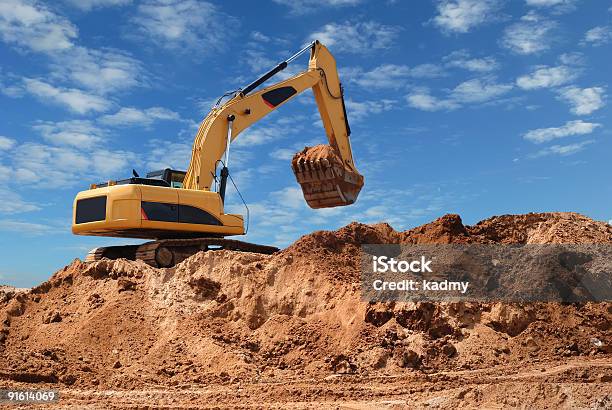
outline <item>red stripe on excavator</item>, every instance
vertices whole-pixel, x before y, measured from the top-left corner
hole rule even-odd
[[[271,108],[275,108],[275,105],[274,105],[268,101],[264,99],[263,98],[264,103]]]
[[[142,207],[141,208],[141,219],[143,220],[147,220],[149,219],[146,213]]]

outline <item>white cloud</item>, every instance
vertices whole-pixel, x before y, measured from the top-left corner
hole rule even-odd
[[[152,125],[154,121],[163,120],[180,120],[180,117],[178,113],[162,107],[153,107],[145,109],[140,109],[132,107],[122,107],[119,111],[113,114],[106,115],[100,118],[100,122],[108,125],[117,126],[142,126],[147,127]]]
[[[112,49],[96,50],[78,46],[74,42],[78,35],[78,31],[69,21],[53,12],[36,0],[6,0],[0,3],[0,36],[5,41],[30,50],[49,54],[53,61],[51,65],[53,77],[74,82],[98,93],[104,93],[114,90],[122,90],[143,83],[142,64],[124,52]],[[74,4],[84,9],[114,4],[126,4],[128,0],[69,0]]]
[[[0,5],[0,36],[4,42],[14,44],[19,47],[39,52],[53,52],[68,49],[73,46],[73,40],[77,35],[77,28],[66,19],[54,13],[42,4],[33,0],[1,0]]]
[[[271,198],[278,203],[282,203],[283,205],[293,209],[298,209],[304,207],[304,199],[303,194],[301,188],[294,186],[289,186],[281,190],[270,193],[270,198]]]
[[[275,203],[274,201],[266,202],[262,201],[261,203],[253,203],[249,205],[251,218],[253,218],[253,222],[263,227],[269,227],[273,226],[282,227],[288,227],[299,217],[299,213],[294,209],[287,207],[280,203]]]
[[[102,141],[105,135],[105,131],[95,126],[91,121],[85,120],[73,120],[69,121],[55,122],[46,121],[48,122],[40,121],[32,127],[39,132],[45,140],[55,145],[62,145],[73,146],[79,148],[89,148]]]
[[[361,68],[357,68],[347,71],[346,75],[342,76],[348,81],[353,82],[363,87],[388,88],[393,88],[404,82],[410,75],[411,68],[405,65],[383,64],[369,71],[365,71]]]
[[[289,47],[292,49],[295,47],[294,39],[290,40],[286,38],[278,36],[283,34],[274,31],[272,27],[267,29],[274,32],[274,35],[266,34],[261,31],[251,31],[248,36],[248,41],[246,44],[248,50],[269,50],[270,46],[274,46],[275,49],[279,49]],[[279,61],[274,61],[277,63]]]
[[[51,67],[54,75],[62,80],[76,83],[99,94],[104,94],[114,91],[124,91],[135,86],[145,85],[146,77],[141,63],[123,51],[111,49],[95,50],[82,47],[75,47],[69,50],[52,56],[55,61]]]
[[[439,0],[437,7],[438,14],[433,19],[433,23],[440,28],[443,32],[466,33],[475,27],[492,21],[497,18],[497,13],[502,3],[498,0]]]
[[[35,236],[47,234],[57,232],[57,228],[52,226],[39,223],[27,222],[20,221],[14,220],[0,220],[0,231],[17,233],[31,236]]]
[[[269,42],[273,40],[268,36],[264,34],[259,31],[252,31],[249,36],[250,36],[250,39],[256,42]]]
[[[330,48],[333,52],[360,53],[366,53],[378,50],[390,48],[397,37],[400,31],[399,27],[385,25],[372,21],[358,22],[332,23],[324,25],[320,31],[312,33],[309,37],[309,40],[318,40]]]
[[[587,115],[605,106],[605,90],[601,87],[579,88],[574,86],[562,89],[559,93],[561,99],[569,103],[572,107],[571,112],[576,115]]]
[[[421,64],[416,66],[411,69],[410,73],[411,77],[416,78],[436,78],[441,77],[445,75],[443,68],[435,64],[427,63]]]
[[[46,181],[51,180],[51,175],[56,174],[58,177],[58,183],[64,182],[77,171],[81,172],[87,170],[94,165],[90,157],[72,148],[64,147],[56,147],[35,143],[27,143],[19,146],[14,152],[15,175],[15,179],[20,182],[31,183]],[[75,170],[64,175],[65,171]]]
[[[118,172],[125,169],[130,168],[131,164],[137,159],[134,153],[126,151],[111,151],[103,149],[99,150],[95,150],[91,153],[88,156],[94,164],[95,166],[88,168],[92,170],[92,175],[102,177],[108,177],[106,176],[116,177]]]
[[[24,86],[2,87],[2,92],[12,97],[19,97],[25,90],[44,100],[49,100],[68,107],[71,111],[82,114],[105,111],[111,104],[100,95],[112,91],[125,90],[136,85],[143,85],[145,81],[142,64],[124,52],[111,49],[95,50],[77,46],[74,42],[78,35],[77,29],[66,19],[56,14],[36,0],[6,0],[0,3],[0,36],[6,42],[15,44],[19,47],[34,51],[47,53],[51,59],[51,81],[47,79],[24,79]],[[127,2],[123,0],[85,0],[77,3],[85,9],[93,7]],[[78,89],[62,87],[52,84],[58,79],[70,84],[77,84],[95,92],[97,96]]]
[[[146,164],[149,170],[153,170],[169,168],[174,169],[184,170],[186,169],[191,158],[193,141],[157,140],[152,140],[150,143],[150,150],[147,155]]]
[[[9,85],[3,84],[0,80],[0,93],[12,98],[18,98],[23,96],[24,94],[24,90],[22,85],[21,84],[17,84]]]
[[[304,124],[308,125],[308,119],[304,116],[300,115],[296,115],[289,117],[280,116],[278,110],[263,120],[241,132],[235,141],[232,146],[241,147],[246,147],[266,144],[274,141],[278,141],[286,137],[303,132]],[[317,117],[317,125],[320,121]]]
[[[11,176],[11,169],[7,166],[6,166],[1,163],[0,164],[0,182],[5,182],[9,180]]]
[[[526,0],[526,4],[530,6],[543,7],[557,6],[558,5],[573,3],[573,0]]]
[[[267,54],[262,51],[258,50],[248,49],[245,53],[244,63],[249,66],[252,72],[258,73],[262,73],[274,67],[278,62],[275,63],[274,59],[270,58]]]
[[[612,27],[608,26],[596,26],[586,32],[581,44],[589,44],[595,46],[599,46],[604,45],[612,41]]]
[[[451,90],[445,98],[441,99],[434,96],[425,88],[417,88],[410,93],[406,97],[409,106],[426,111],[451,110],[456,109],[466,104],[475,103],[481,103],[493,100],[512,90],[513,86],[511,84],[497,83],[493,77],[489,76],[485,77],[471,79],[461,83]]]
[[[588,145],[593,143],[593,140],[588,140],[578,143],[571,144],[565,145],[554,145],[543,149],[529,156],[531,159],[539,158],[552,155],[567,156],[575,154],[581,151]]]
[[[282,169],[276,164],[266,164],[251,166],[253,163],[245,158],[252,158],[252,154],[241,150],[235,150],[230,159],[230,167],[231,165],[230,175],[238,188],[243,194],[249,191],[253,192],[262,184],[264,179],[273,180],[275,176],[288,170],[286,163]],[[240,207],[244,205],[231,187],[232,192],[228,200],[228,205],[239,203]]]
[[[11,179],[17,183],[30,185],[34,187],[47,187],[52,186],[71,187],[98,180],[106,180],[119,177],[118,172],[131,168],[137,160],[136,154],[125,151],[111,151],[104,149],[94,149],[85,151],[67,146],[54,146],[37,143],[26,143],[16,147],[12,152],[12,158]]]
[[[259,127],[255,126],[247,129],[241,133],[237,140],[235,144],[243,147],[261,145],[274,141],[280,138],[281,134],[278,133],[279,129],[276,127]]]
[[[7,137],[3,136],[0,135],[0,151],[8,150],[15,146],[16,142],[15,140]]]
[[[262,51],[250,49],[245,51],[244,57],[242,60],[244,64],[250,67],[252,72],[256,74],[262,74],[270,70],[278,64],[278,60],[275,60]],[[304,66],[302,66],[298,63],[289,66],[275,76],[279,80],[284,80],[293,76],[304,70]]]
[[[420,88],[407,95],[406,98],[408,105],[414,108],[427,111],[449,110],[458,108],[459,104],[451,100],[441,100],[431,95],[429,91],[424,88]]]
[[[64,0],[73,6],[81,10],[85,11],[89,11],[93,9],[106,7],[119,6],[130,4],[133,0]]]
[[[445,57],[446,66],[451,67],[460,68],[474,72],[482,72],[482,73],[494,71],[499,68],[499,64],[496,59],[490,56],[479,58],[474,58],[465,50],[458,50]]]
[[[341,79],[345,81],[357,84],[363,87],[380,88],[395,88],[399,85],[403,84],[410,75],[410,67],[405,65],[389,64],[383,64],[369,71],[365,71],[362,67],[356,67],[348,68],[341,71]]]
[[[357,101],[350,99],[346,100],[347,115],[350,122],[358,122],[363,120],[372,115],[379,114],[383,112],[392,110],[396,105],[396,101],[389,99],[383,99],[375,101],[370,100],[362,101]]]
[[[559,56],[559,61],[563,64],[577,67],[586,65],[585,64],[585,59],[583,54],[579,52],[571,52],[569,53],[564,53]]]
[[[292,15],[300,15],[309,13],[321,8],[326,8],[348,6],[353,6],[362,2],[362,0],[329,0],[325,1],[315,0],[273,0],[274,3],[288,7]]]
[[[486,77],[473,79],[463,82],[453,89],[451,96],[456,101],[462,103],[479,102],[483,102],[491,100],[508,92],[514,87],[510,84],[496,83],[492,77]]]
[[[24,78],[25,90],[37,97],[44,102],[50,101],[63,106],[76,113],[81,114],[86,114],[92,112],[103,112],[110,108],[111,104],[108,100],[102,97],[87,93],[81,90],[70,88],[64,88],[56,87],[37,79]]]
[[[553,67],[541,66],[536,69],[533,73],[519,77],[516,82],[519,87],[527,90],[543,88],[556,87],[567,83],[573,80],[577,77],[577,71],[571,67],[562,65]]]
[[[543,8],[552,8],[552,11],[557,14],[571,11],[575,9],[575,4],[576,0],[526,0],[526,4],[529,6]]]
[[[348,68],[341,70],[341,80],[353,83],[365,88],[397,88],[405,84],[409,78],[432,78],[439,77],[444,75],[442,68],[433,64],[422,64],[412,68],[405,65],[383,64],[365,72],[364,68],[358,67]]]
[[[532,13],[522,17],[521,21],[508,26],[505,30],[501,41],[501,45],[518,54],[526,55],[539,53],[549,49],[553,39],[552,34],[557,25],[554,21],[543,19]]]
[[[269,154],[272,158],[285,161],[288,161],[292,159],[296,152],[297,151],[289,148],[280,148],[274,150]]]
[[[35,211],[41,209],[38,205],[24,200],[19,194],[8,189],[0,187],[0,213],[5,214],[12,214],[28,212]]]
[[[567,121],[563,126],[558,127],[542,128],[529,131],[522,137],[527,140],[538,144],[561,138],[577,135],[583,135],[592,133],[597,128],[601,126],[601,124],[595,123],[585,122],[581,120]]]
[[[221,50],[225,47],[231,47],[229,39],[238,23],[235,19],[220,12],[217,6],[206,1],[188,0],[148,0],[138,5],[138,13],[133,19],[136,28],[145,40],[150,40],[166,48],[186,52],[192,50],[199,52]]]

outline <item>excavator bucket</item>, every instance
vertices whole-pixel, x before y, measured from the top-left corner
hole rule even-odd
[[[307,147],[295,154],[292,160],[292,168],[298,182],[301,186],[304,197],[309,206],[314,209],[349,205],[355,202],[364,182],[363,176],[344,165],[341,159],[332,146],[323,144],[312,147]]]

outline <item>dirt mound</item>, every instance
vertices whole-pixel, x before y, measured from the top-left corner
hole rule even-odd
[[[432,222],[419,227],[414,228],[401,234],[401,243],[410,244],[437,244],[460,243],[468,243],[473,241],[477,241],[478,238],[471,238],[467,229],[463,224],[459,215],[453,214],[448,214]]]
[[[594,221],[588,217],[575,213],[568,213],[556,212],[554,213],[531,213],[523,215],[510,215],[494,216],[479,222],[473,226],[464,226],[459,215],[451,214],[446,215],[432,222],[400,234],[402,243],[414,243],[419,244],[468,243],[533,244],[568,244],[591,243],[612,243],[612,226],[603,222]]]
[[[531,213],[523,215],[506,215],[493,217],[482,221],[469,228],[470,235],[497,243],[541,244],[545,243],[560,244],[597,243],[608,243],[612,241],[612,226],[603,222],[597,222],[585,216],[575,213],[557,213]]]
[[[550,213],[492,217],[473,226],[464,226],[459,215],[447,215],[428,224],[400,233],[386,224],[368,225],[353,223],[336,231],[320,231],[304,236],[289,247],[273,255],[218,251],[202,252],[169,269],[155,269],[140,261],[106,260],[89,264],[76,260],[30,292],[0,291],[0,361],[7,364],[0,371],[0,382],[49,383],[84,388],[126,388],[149,385],[180,386],[185,384],[250,382],[299,378],[322,378],[334,373],[366,377],[449,371],[462,371],[558,360],[563,357],[612,359],[611,342],[612,303],[510,305],[498,303],[404,303],[370,304],[360,299],[359,266],[359,245],[371,243],[612,243],[612,226],[576,214]],[[606,368],[604,377],[612,377],[612,370]]]

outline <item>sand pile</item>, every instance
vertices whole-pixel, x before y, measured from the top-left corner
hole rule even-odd
[[[360,300],[359,246],[364,243],[612,243],[612,227],[577,214],[551,213],[493,217],[472,226],[464,226],[458,215],[447,215],[426,225],[399,233],[386,224],[368,225],[353,223],[337,231],[320,231],[307,235],[273,256],[219,250],[200,253],[169,269],[155,269],[141,262],[103,260],[89,265],[77,260],[53,275],[50,280],[27,292],[0,290],[0,363],[0,382],[58,383],[81,387],[111,388],[150,385],[178,386],[191,383],[218,383],[311,377],[320,378],[335,374],[378,375],[483,369],[499,365],[517,365],[566,357],[612,358],[612,303],[567,304],[437,303],[370,304]],[[612,377],[608,374],[587,377]]]

